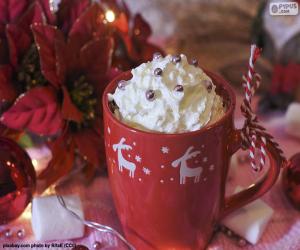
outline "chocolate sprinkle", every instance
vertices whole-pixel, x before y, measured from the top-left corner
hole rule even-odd
[[[181,59],[180,55],[174,55],[176,56],[172,56],[172,62],[175,64],[180,62],[181,60]]]
[[[211,81],[207,80],[204,80],[203,82],[207,89],[210,94],[211,91],[213,86]]]
[[[145,96],[146,94],[146,99],[149,101],[153,101],[155,98],[155,92],[154,91],[150,89],[151,90],[147,90]]]
[[[178,85],[175,86],[174,90],[178,92],[183,92],[184,89],[183,86],[178,84]]]
[[[198,65],[198,60],[196,59],[192,59],[191,62],[191,64],[195,66],[196,68]]]
[[[154,71],[154,75],[157,76],[161,76],[163,71],[162,70],[161,68],[156,68]]]
[[[159,52],[155,52],[153,55],[153,59],[158,59],[162,57],[162,56]]]
[[[125,90],[125,88],[127,84],[128,83],[124,80],[121,80],[118,84],[118,88],[122,90]]]

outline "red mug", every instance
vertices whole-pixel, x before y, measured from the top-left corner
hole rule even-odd
[[[260,197],[271,188],[278,178],[282,161],[271,144],[267,145],[270,167],[265,177],[245,190],[228,198],[225,198],[225,187],[230,158],[232,154],[242,147],[242,143],[240,130],[236,130],[233,123],[235,104],[235,95],[229,84],[222,78],[210,72],[206,72],[212,79],[217,89],[217,93],[221,95],[227,107],[227,111],[223,117],[216,122],[197,131],[174,134],[166,134],[155,132],[148,132],[130,127],[118,120],[113,114],[108,98],[108,93],[113,93],[119,80],[129,80],[132,76],[130,72],[125,72],[111,82],[105,90],[103,97],[103,104],[106,154],[110,183],[115,204],[125,235],[129,242],[138,250],[158,249],[165,250],[169,249],[188,250],[204,249],[208,244],[212,236],[214,227],[224,216],[233,211]]]

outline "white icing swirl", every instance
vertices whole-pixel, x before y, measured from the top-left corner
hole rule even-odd
[[[138,129],[156,131],[164,133],[178,133],[197,130],[220,119],[225,113],[222,98],[216,94],[215,89],[216,88],[212,81],[203,71],[203,70],[188,63],[186,56],[180,55],[181,60],[177,63],[172,62],[172,56],[168,56],[154,59],[150,62],[144,63],[131,71],[133,76],[131,80],[125,81],[125,89],[116,88],[115,93],[109,95],[109,100],[114,100],[119,109],[115,112],[118,119],[130,126]],[[154,100],[148,100],[145,93],[149,90],[153,90],[155,94]],[[157,77],[154,73],[156,68],[162,69],[162,75]],[[176,85],[183,85],[183,92],[175,90]],[[207,89],[207,83],[211,83],[211,89]]]

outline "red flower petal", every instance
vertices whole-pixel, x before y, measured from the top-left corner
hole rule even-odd
[[[58,41],[63,42],[64,38],[63,34],[57,28],[53,26],[36,24],[32,26],[32,28],[34,35],[35,41],[39,49],[40,61],[41,66],[41,70],[46,79],[56,87],[62,84],[64,80],[65,72],[60,69],[64,69],[62,65],[57,65],[57,63],[62,61],[57,61],[57,57],[55,48]],[[61,54],[57,56],[62,56]]]
[[[24,14],[19,20],[17,24],[17,25],[30,35],[31,35],[31,31],[30,26],[33,24],[42,24],[46,23],[46,18],[44,14],[43,10],[41,6],[38,2],[34,2],[28,9]]]
[[[118,17],[113,24],[120,32],[124,33],[128,33],[129,29],[129,26],[127,16],[123,13],[121,13]]]
[[[74,39],[78,40],[79,49],[81,46],[94,38],[98,37],[102,37],[106,28],[103,22],[104,18],[104,13],[99,4],[95,3],[84,12],[77,20],[72,27],[69,33],[70,39],[74,38]]]
[[[134,18],[133,35],[134,39],[136,39],[141,42],[144,41],[146,41],[150,36],[152,32],[151,29],[150,25],[146,22],[140,14],[137,14]]]
[[[9,51],[10,63],[15,67],[16,67],[18,63],[18,59],[22,57],[27,50],[28,50],[32,43],[32,39],[24,30],[13,24],[10,24],[6,26],[7,43],[8,41]]]
[[[3,39],[0,38],[0,64],[7,64],[9,63],[9,59],[8,46],[7,42],[5,38]]]
[[[83,117],[83,115],[72,102],[70,97],[68,91],[64,85],[63,87],[63,95],[64,95],[62,107],[62,114],[64,119],[68,120],[72,120],[79,123],[82,121]]]
[[[42,7],[45,14],[47,18],[47,23],[53,25],[56,23],[56,18],[52,10],[51,9],[52,7],[50,5],[50,1],[48,0],[39,0],[39,2]]]
[[[8,102],[10,103],[14,101],[17,96],[17,94],[11,79],[12,69],[8,66],[2,65],[4,66],[0,66],[0,102]]]
[[[61,115],[57,102],[58,102],[55,91],[51,88],[47,87],[38,87],[29,91],[25,94],[20,96],[19,98],[11,108],[3,114],[1,118],[1,122],[10,128],[18,130],[23,130],[27,129],[32,132],[37,134],[46,135],[54,135],[58,133],[62,126],[63,121]]]
[[[123,72],[117,68],[113,67],[111,68],[110,68],[106,74],[102,76],[99,76],[97,91],[98,89],[98,96],[101,97],[103,93],[104,88],[106,87],[108,83],[109,83],[116,77],[121,73]],[[101,101],[100,104],[98,105],[101,105]],[[101,99],[100,97],[99,99]]]
[[[113,42],[112,38],[106,38],[102,39],[92,40],[80,49],[80,57],[81,67],[84,71],[91,82],[98,88],[99,81],[107,72],[111,64],[112,55],[113,51]]]
[[[13,23],[17,21],[24,12],[28,6],[31,0],[1,0],[0,3],[0,23]]]
[[[87,8],[90,4],[90,0],[62,0],[60,4],[60,7],[57,13],[58,25],[62,30],[66,35],[77,19]]]
[[[101,162],[104,158],[104,143],[103,138],[100,137],[98,133],[97,133],[92,129],[85,129],[73,135],[74,140],[78,148],[80,155],[81,155],[85,158],[86,156],[87,161],[91,163],[92,165],[97,166],[99,167]]]
[[[69,173],[73,166],[75,154],[74,151],[75,150],[74,143],[70,140],[64,136],[60,136],[50,147],[52,152],[52,158],[47,167],[44,171],[42,171],[38,177],[38,179],[43,181],[44,187],[45,188],[46,188],[57,181],[58,180]]]

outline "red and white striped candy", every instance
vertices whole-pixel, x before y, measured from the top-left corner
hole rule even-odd
[[[251,159],[251,167],[256,171],[260,171],[265,164],[266,156],[266,138],[259,133],[259,129],[254,125],[258,123],[257,117],[252,110],[251,105],[252,98],[254,95],[260,84],[261,77],[255,73],[254,65],[260,54],[261,50],[255,45],[251,45],[251,51],[248,66],[248,70],[247,74],[243,76],[243,80],[244,94],[245,94],[241,109],[246,119],[245,125],[242,132],[242,137],[244,141],[249,142],[249,155]],[[256,150],[258,150],[260,157],[259,162],[257,165],[256,156]]]

